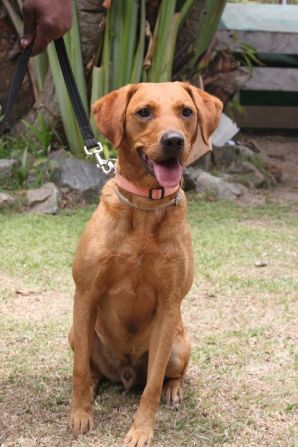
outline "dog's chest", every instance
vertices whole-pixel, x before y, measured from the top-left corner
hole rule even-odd
[[[183,262],[179,263],[173,249],[168,244],[162,243],[152,235],[143,233],[142,235],[138,234],[129,235],[117,244],[117,249],[111,254],[108,272],[110,278],[108,291],[100,303],[101,319],[108,322],[109,327],[118,327],[123,335],[134,335],[142,333],[150,327],[155,315],[158,302],[166,297],[176,285],[177,267],[180,263],[180,274],[185,270],[182,266]]]

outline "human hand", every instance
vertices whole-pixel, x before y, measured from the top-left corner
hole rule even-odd
[[[52,40],[60,38],[64,34],[71,28],[72,20],[72,0],[25,0],[22,8],[24,19],[24,34],[21,40],[21,45],[23,48],[27,48],[35,37],[32,53],[32,57],[46,50],[47,46]]]

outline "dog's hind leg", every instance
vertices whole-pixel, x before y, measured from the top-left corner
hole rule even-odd
[[[103,379],[103,375],[96,369],[94,368],[92,364],[90,366],[91,378],[90,393],[91,401],[93,404],[95,400],[98,393],[99,387]]]
[[[167,367],[165,376],[165,380],[162,392],[163,400],[168,404],[176,405],[182,402],[183,397],[183,393],[181,385],[184,374],[188,364],[191,350],[191,345],[189,336],[183,327],[182,321],[178,328]]]

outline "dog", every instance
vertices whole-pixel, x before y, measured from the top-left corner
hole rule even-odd
[[[98,130],[119,150],[115,178],[109,180],[102,189],[100,203],[87,225],[80,239],[73,265],[73,276],[75,284],[73,323],[69,336],[70,344],[74,352],[73,387],[69,425],[73,431],[84,433],[94,427],[92,404],[100,382],[104,379],[122,383],[127,390],[134,385],[144,385],[144,390],[130,429],[124,439],[124,444],[131,447],[151,446],[155,416],[162,392],[167,403],[178,404],[183,399],[181,383],[188,364],[191,350],[190,339],[183,325],[180,310],[181,302],[191,288],[194,274],[194,261],[190,231],[186,219],[186,198],[181,186],[182,167],[187,161],[199,131],[205,143],[218,125],[222,108],[222,101],[185,82],[131,84],[110,93],[95,102],[92,108]]]

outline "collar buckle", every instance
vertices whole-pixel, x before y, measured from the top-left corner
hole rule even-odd
[[[154,200],[159,200],[164,198],[165,196],[165,191],[164,187],[161,187],[157,188],[153,188],[149,189],[149,193],[148,195],[149,199]]]

